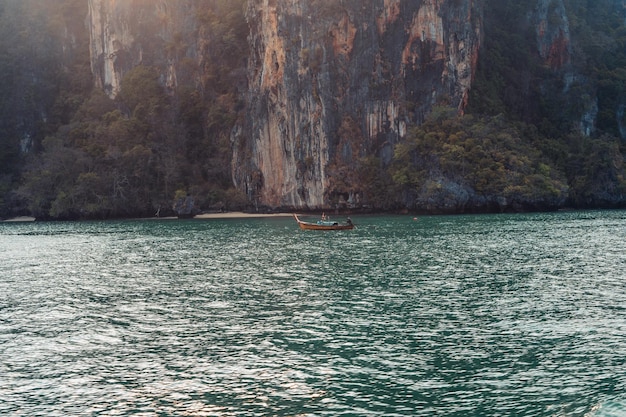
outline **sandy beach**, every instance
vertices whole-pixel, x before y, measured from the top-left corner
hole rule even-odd
[[[5,220],[3,221],[6,222],[31,222],[37,220],[33,217],[23,216],[19,217],[17,217]]]
[[[215,218],[215,219],[238,218],[255,218],[278,217],[291,217],[293,213],[256,213],[234,212],[218,212],[214,213],[208,213],[200,214],[193,217],[199,219],[210,219]]]

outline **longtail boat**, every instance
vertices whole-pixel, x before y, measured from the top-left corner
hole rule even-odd
[[[316,222],[308,222],[300,220],[298,216],[294,213],[293,215],[298,224],[301,229],[306,230],[349,230],[354,228],[354,224],[352,222],[349,217],[345,222],[340,222],[328,220],[320,220]]]

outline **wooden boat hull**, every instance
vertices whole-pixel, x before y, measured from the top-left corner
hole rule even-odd
[[[307,222],[300,220],[296,214],[294,214],[294,218],[295,218],[300,228],[304,230],[350,230],[354,228],[354,224],[350,222],[345,223],[333,222],[318,222],[320,223]]]

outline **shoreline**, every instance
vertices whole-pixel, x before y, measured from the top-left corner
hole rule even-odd
[[[293,213],[256,213],[234,212],[217,212],[213,213],[205,213],[196,215],[188,219],[234,219],[257,218],[286,217],[292,217]],[[34,222],[38,219],[28,216],[21,216],[2,220],[0,220],[0,223]],[[126,220],[179,220],[179,218],[175,216],[166,216],[162,217],[130,218]]]
[[[196,220],[211,219],[243,219],[266,218],[284,218],[293,217],[293,213],[302,213],[303,216],[315,216],[320,214],[306,210],[300,212],[296,211],[290,212],[266,213],[252,213],[240,211],[214,212],[202,213],[189,218],[189,220],[198,219]],[[505,214],[503,213],[492,213],[488,212],[480,213],[452,213],[448,214],[436,213],[425,213],[405,212],[403,213],[381,213],[386,214],[413,216],[445,216],[466,215],[464,214],[472,215]],[[174,216],[155,217],[120,218],[102,219],[100,221],[129,220],[184,220]],[[0,223],[16,223],[37,222],[37,218],[30,216],[18,216],[12,218],[0,219]],[[543,213],[554,212],[567,212],[605,210],[626,210],[621,208],[617,209],[587,209],[566,208],[553,211],[546,211]],[[344,217],[352,215],[347,213],[337,214],[332,213],[332,217]],[[87,219],[83,220],[66,220],[69,221],[82,221],[99,220],[97,219]],[[39,222],[56,221],[54,220],[39,220]],[[516,214],[533,213],[535,212],[519,212]]]
[[[20,217],[10,218],[5,220],[1,220],[1,222],[11,223],[12,222],[33,222],[37,220],[33,217],[27,216],[18,216]]]

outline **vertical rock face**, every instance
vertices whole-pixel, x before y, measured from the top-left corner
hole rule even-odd
[[[92,71],[96,79],[97,85],[113,97],[119,92],[122,78],[127,71],[140,64],[154,65],[164,69],[164,83],[169,87],[176,87],[176,75],[175,56],[171,52],[175,46],[176,37],[187,38],[187,44],[192,46],[183,53],[194,55],[193,45],[197,45],[194,32],[196,26],[193,2],[184,2],[172,0],[88,0],[89,12],[90,48]]]
[[[536,9],[536,28],[538,43],[538,49],[541,56],[553,70],[561,69],[571,63],[572,47],[568,20],[565,7],[562,0],[539,0]]]
[[[481,12],[474,0],[321,0],[302,1],[282,0],[250,0],[247,13],[250,28],[251,56],[249,62],[249,87],[248,108],[245,120],[235,134],[233,176],[236,183],[257,203],[269,206],[321,208],[329,206],[333,195],[350,199],[361,192],[357,173],[360,159],[375,154],[384,164],[390,160],[393,145],[405,135],[408,122],[419,122],[438,101],[451,104],[463,111],[475,69],[480,40]]]
[[[116,26],[115,21],[111,22],[113,5],[110,1],[102,0],[89,0],[89,7],[90,50],[92,71],[96,77],[96,82],[100,88],[106,88],[110,95],[115,95],[119,90],[123,69],[121,65],[116,66],[117,56],[123,49],[123,44],[121,40],[128,33],[117,33],[122,31],[123,24],[120,21]],[[130,39],[127,39],[125,43],[130,44]]]
[[[584,83],[580,75],[575,72],[572,65],[573,57],[572,37],[570,31],[566,8],[562,0],[538,0],[532,14],[537,39],[537,48],[539,55],[550,69],[562,77],[564,88],[561,94],[566,94],[573,83],[578,82]],[[585,109],[578,123],[580,131],[587,136],[591,135],[595,130],[595,123],[598,111],[597,102],[594,98],[582,104]],[[589,97],[594,97],[593,93],[589,93]]]
[[[621,138],[626,140],[626,97],[622,97],[621,101],[622,101],[618,107],[616,116],[618,121],[618,126],[621,136]],[[620,10],[621,5],[621,10],[624,20],[624,26],[626,26],[626,0],[616,0],[617,4],[617,9]]]

